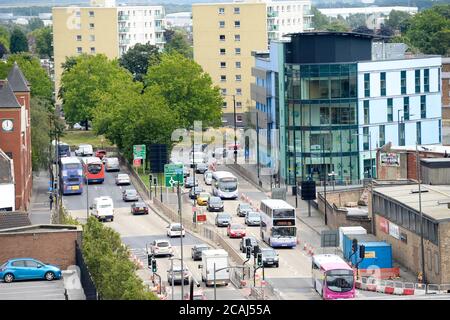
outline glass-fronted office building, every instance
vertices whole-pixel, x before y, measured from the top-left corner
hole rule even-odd
[[[279,173],[283,181],[289,184],[310,178],[321,182],[326,177],[339,183],[354,183],[363,178],[374,176],[376,149],[391,141],[395,145],[413,144],[417,141],[421,144],[436,144],[440,142],[440,92],[439,81],[440,57],[430,56],[399,58],[384,54],[382,58],[373,56],[372,47],[373,36],[351,33],[310,32],[293,34],[289,42],[271,42],[270,53],[255,53],[255,66],[251,72],[257,80],[252,86],[252,96],[259,112],[267,112],[272,120],[278,122],[270,126],[278,129],[279,161]]]

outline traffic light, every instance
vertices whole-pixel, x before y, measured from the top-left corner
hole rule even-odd
[[[150,184],[152,184],[153,178],[152,174],[149,175],[149,180]]]
[[[254,249],[253,254],[254,252],[254,256],[256,259],[258,254],[260,250],[260,249],[258,245],[255,245],[253,251]]]
[[[360,259],[364,259],[365,257],[365,247],[364,245],[360,245],[359,248],[359,257]]]
[[[153,259],[152,255],[148,254],[147,256],[148,260],[148,268],[152,267],[151,266],[152,260]]]
[[[157,272],[157,266],[156,259],[152,259],[151,262],[151,264],[152,272],[155,273]]]
[[[357,251],[358,247],[358,243],[357,239],[353,239],[352,244],[352,252],[355,253]]]
[[[155,187],[157,184],[157,178],[154,178],[153,180]]]
[[[263,265],[262,254],[263,253],[258,253],[257,256],[257,264],[258,266],[262,266]]]
[[[251,255],[251,246],[247,246],[246,249],[246,258],[249,259],[250,259]]]

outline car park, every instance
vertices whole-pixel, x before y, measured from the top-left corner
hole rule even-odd
[[[158,256],[173,256],[173,249],[169,241],[167,240],[154,240],[151,245],[150,252],[151,255],[155,257]]]
[[[245,217],[247,212],[251,211],[254,209],[248,203],[240,202],[237,207],[237,215],[240,217]]]
[[[0,277],[4,282],[9,283],[18,280],[23,280],[44,279],[50,281],[56,279],[60,279],[62,274],[60,268],[54,265],[44,263],[38,260],[31,258],[16,258],[14,259],[10,259],[6,262],[0,266]]]
[[[138,194],[136,190],[134,189],[127,189],[122,192],[122,199],[125,201],[138,201]]]
[[[131,205],[131,212],[133,215],[142,214],[149,214],[148,207],[144,202],[136,202]]]
[[[185,228],[179,223],[171,223],[167,228],[167,236],[171,238],[172,237],[185,237]]]
[[[247,249],[247,238],[250,241],[251,253],[253,253],[256,246],[260,245],[259,244],[256,238],[250,236],[246,236],[242,238],[241,237],[240,246],[240,251],[244,253],[246,253]]]
[[[244,226],[240,224],[236,224],[230,223],[227,228],[227,236],[231,238],[241,238],[245,236],[246,234],[245,226]]]
[[[209,212],[218,211],[223,211],[224,209],[224,203],[222,199],[220,197],[210,196],[207,202],[207,209]]]
[[[115,157],[110,157],[112,158],[106,158],[105,161],[105,171],[107,172],[116,171],[120,171],[120,168],[119,159]]]
[[[131,183],[130,178],[128,174],[119,174],[116,176],[115,183],[115,184],[119,186],[120,185],[130,185]]]
[[[269,266],[279,267],[279,256],[277,252],[274,249],[270,248],[260,248],[260,252],[262,255],[262,260],[264,267]]]
[[[197,174],[198,173],[202,174],[205,173],[208,169],[208,165],[205,163],[197,163],[195,169]]]
[[[203,206],[207,205],[210,194],[207,192],[200,192],[197,197],[197,203],[199,206]]]
[[[190,200],[191,199],[196,199],[198,196],[200,194],[205,191],[204,190],[202,187],[200,187],[197,186],[192,188],[191,189],[189,193]]]
[[[201,260],[202,260],[202,252],[205,250],[209,250],[210,248],[208,245],[204,244],[200,244],[198,245],[194,245],[191,250],[191,256],[194,261]]]
[[[253,211],[249,211],[246,213],[245,220],[245,224],[249,226],[260,226],[261,222],[261,217],[259,213],[260,212]]]
[[[176,284],[181,284],[182,282],[185,284],[189,284],[190,273],[189,269],[185,266],[184,266],[183,271],[183,273],[180,265],[172,265],[167,271],[167,280],[169,284],[169,285],[173,283]]]
[[[188,188],[193,188],[194,186],[194,178],[189,176],[189,177],[186,178],[185,183],[185,187]],[[195,185],[196,186],[198,186],[198,181],[196,178]]]
[[[231,215],[227,213],[222,212],[217,214],[215,219],[215,223],[217,227],[227,227],[231,222]]]
[[[212,181],[212,177],[213,173],[210,171],[206,171],[204,174],[204,183],[207,185],[211,185]]]

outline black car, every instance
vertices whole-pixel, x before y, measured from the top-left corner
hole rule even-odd
[[[262,254],[262,260],[264,267],[270,267],[274,266],[275,267],[279,267],[279,258],[278,254],[274,249],[270,248],[261,248],[260,251]]]
[[[249,239],[251,244],[250,246],[251,248],[251,252],[253,253],[255,246],[259,245],[257,239],[253,237],[249,237],[245,236],[247,237],[243,237],[240,242],[240,251],[244,253],[246,253],[247,249],[247,244],[246,246],[247,239]]]
[[[252,211],[253,211],[253,208],[247,203],[242,203],[242,202],[238,204],[237,209],[237,215],[240,217],[245,217],[247,212]]]
[[[224,211],[224,205],[223,200],[219,197],[211,196],[208,200],[207,205],[207,209],[209,212],[218,211]]]
[[[185,181],[185,185],[183,185],[187,188],[193,188],[194,186],[194,181],[193,177],[187,177]],[[195,185],[196,186],[198,186],[198,181],[196,178]]]
[[[148,207],[144,202],[136,202],[131,205],[131,212],[133,215],[140,214],[149,214]]]
[[[206,250],[209,250],[210,248],[208,245],[204,244],[198,244],[200,245],[195,245],[191,250],[191,256],[194,261],[201,260],[202,260],[202,252]]]
[[[197,163],[195,167],[196,173],[198,173],[202,174],[208,170],[208,164],[204,163]]]
[[[204,189],[201,187],[196,186],[196,187],[191,188],[190,193],[189,191],[189,195],[190,199],[196,199],[198,195],[202,192],[204,192]]]
[[[218,213],[215,220],[215,223],[217,227],[227,227],[231,222],[231,215],[227,213]]]

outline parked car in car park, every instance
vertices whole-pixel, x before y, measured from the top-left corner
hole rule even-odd
[[[149,214],[148,207],[145,202],[136,202],[131,205],[131,212],[133,215],[140,214]]]
[[[274,249],[270,248],[260,248],[260,252],[262,255],[262,260],[264,267],[269,266],[279,267],[279,256],[277,252]]]
[[[116,185],[130,185],[131,183],[130,178],[128,174],[118,174],[116,177],[115,181]]]
[[[122,199],[125,201],[138,201],[138,194],[136,190],[134,189],[127,189],[122,192]]]
[[[170,237],[185,237],[185,228],[179,223],[171,223],[167,228],[167,236]]]
[[[200,206],[204,206],[207,205],[210,194],[207,192],[203,192],[199,193],[196,200],[197,200],[197,204]]]
[[[231,222],[231,215],[227,213],[222,212],[217,214],[215,219],[215,223],[217,227],[227,227]]]
[[[249,226],[260,226],[261,222],[261,217],[259,212],[253,211],[249,211],[246,213],[245,220],[245,224]]]
[[[18,280],[23,280],[44,279],[49,281],[61,278],[62,273],[60,268],[54,265],[44,263],[38,260],[31,258],[15,258],[9,260],[0,266],[0,277],[4,282],[9,283]]]
[[[216,211],[223,211],[224,209],[224,204],[223,200],[220,197],[210,196],[207,202],[207,209],[209,212]]]
[[[256,238],[255,238],[251,236],[245,236],[241,238],[240,245],[240,250],[241,252],[246,253],[247,249],[247,240],[248,238],[250,242],[251,252],[252,254],[254,251],[255,246],[258,246],[259,244]]]
[[[196,199],[198,196],[200,194],[205,191],[204,190],[202,187],[200,187],[197,186],[192,188],[191,189],[189,193],[190,200],[191,199]]]
[[[173,249],[169,241],[161,239],[162,240],[154,240],[151,245],[150,250],[150,254],[155,257],[158,256],[173,256]]]
[[[240,217],[245,217],[247,212],[252,211],[253,211],[253,208],[249,205],[251,204],[240,202],[237,207],[237,215]]]
[[[105,161],[105,170],[106,172],[115,171],[120,171],[120,167],[119,160],[117,157],[113,157],[109,158],[106,158]]]
[[[180,265],[173,265],[173,267],[171,266],[167,271],[167,280],[170,286],[171,283],[172,285],[172,280],[174,284],[181,284],[182,282],[185,284],[189,284],[190,273],[189,269],[185,266],[183,268],[183,272]]]
[[[241,238],[245,236],[246,235],[246,231],[244,226],[240,224],[234,224],[232,223],[228,225],[227,230],[227,236],[231,238]]]
[[[191,256],[194,261],[201,260],[202,260],[202,252],[205,250],[209,250],[210,248],[208,245],[204,244],[200,244],[198,245],[194,245],[191,250]]]

